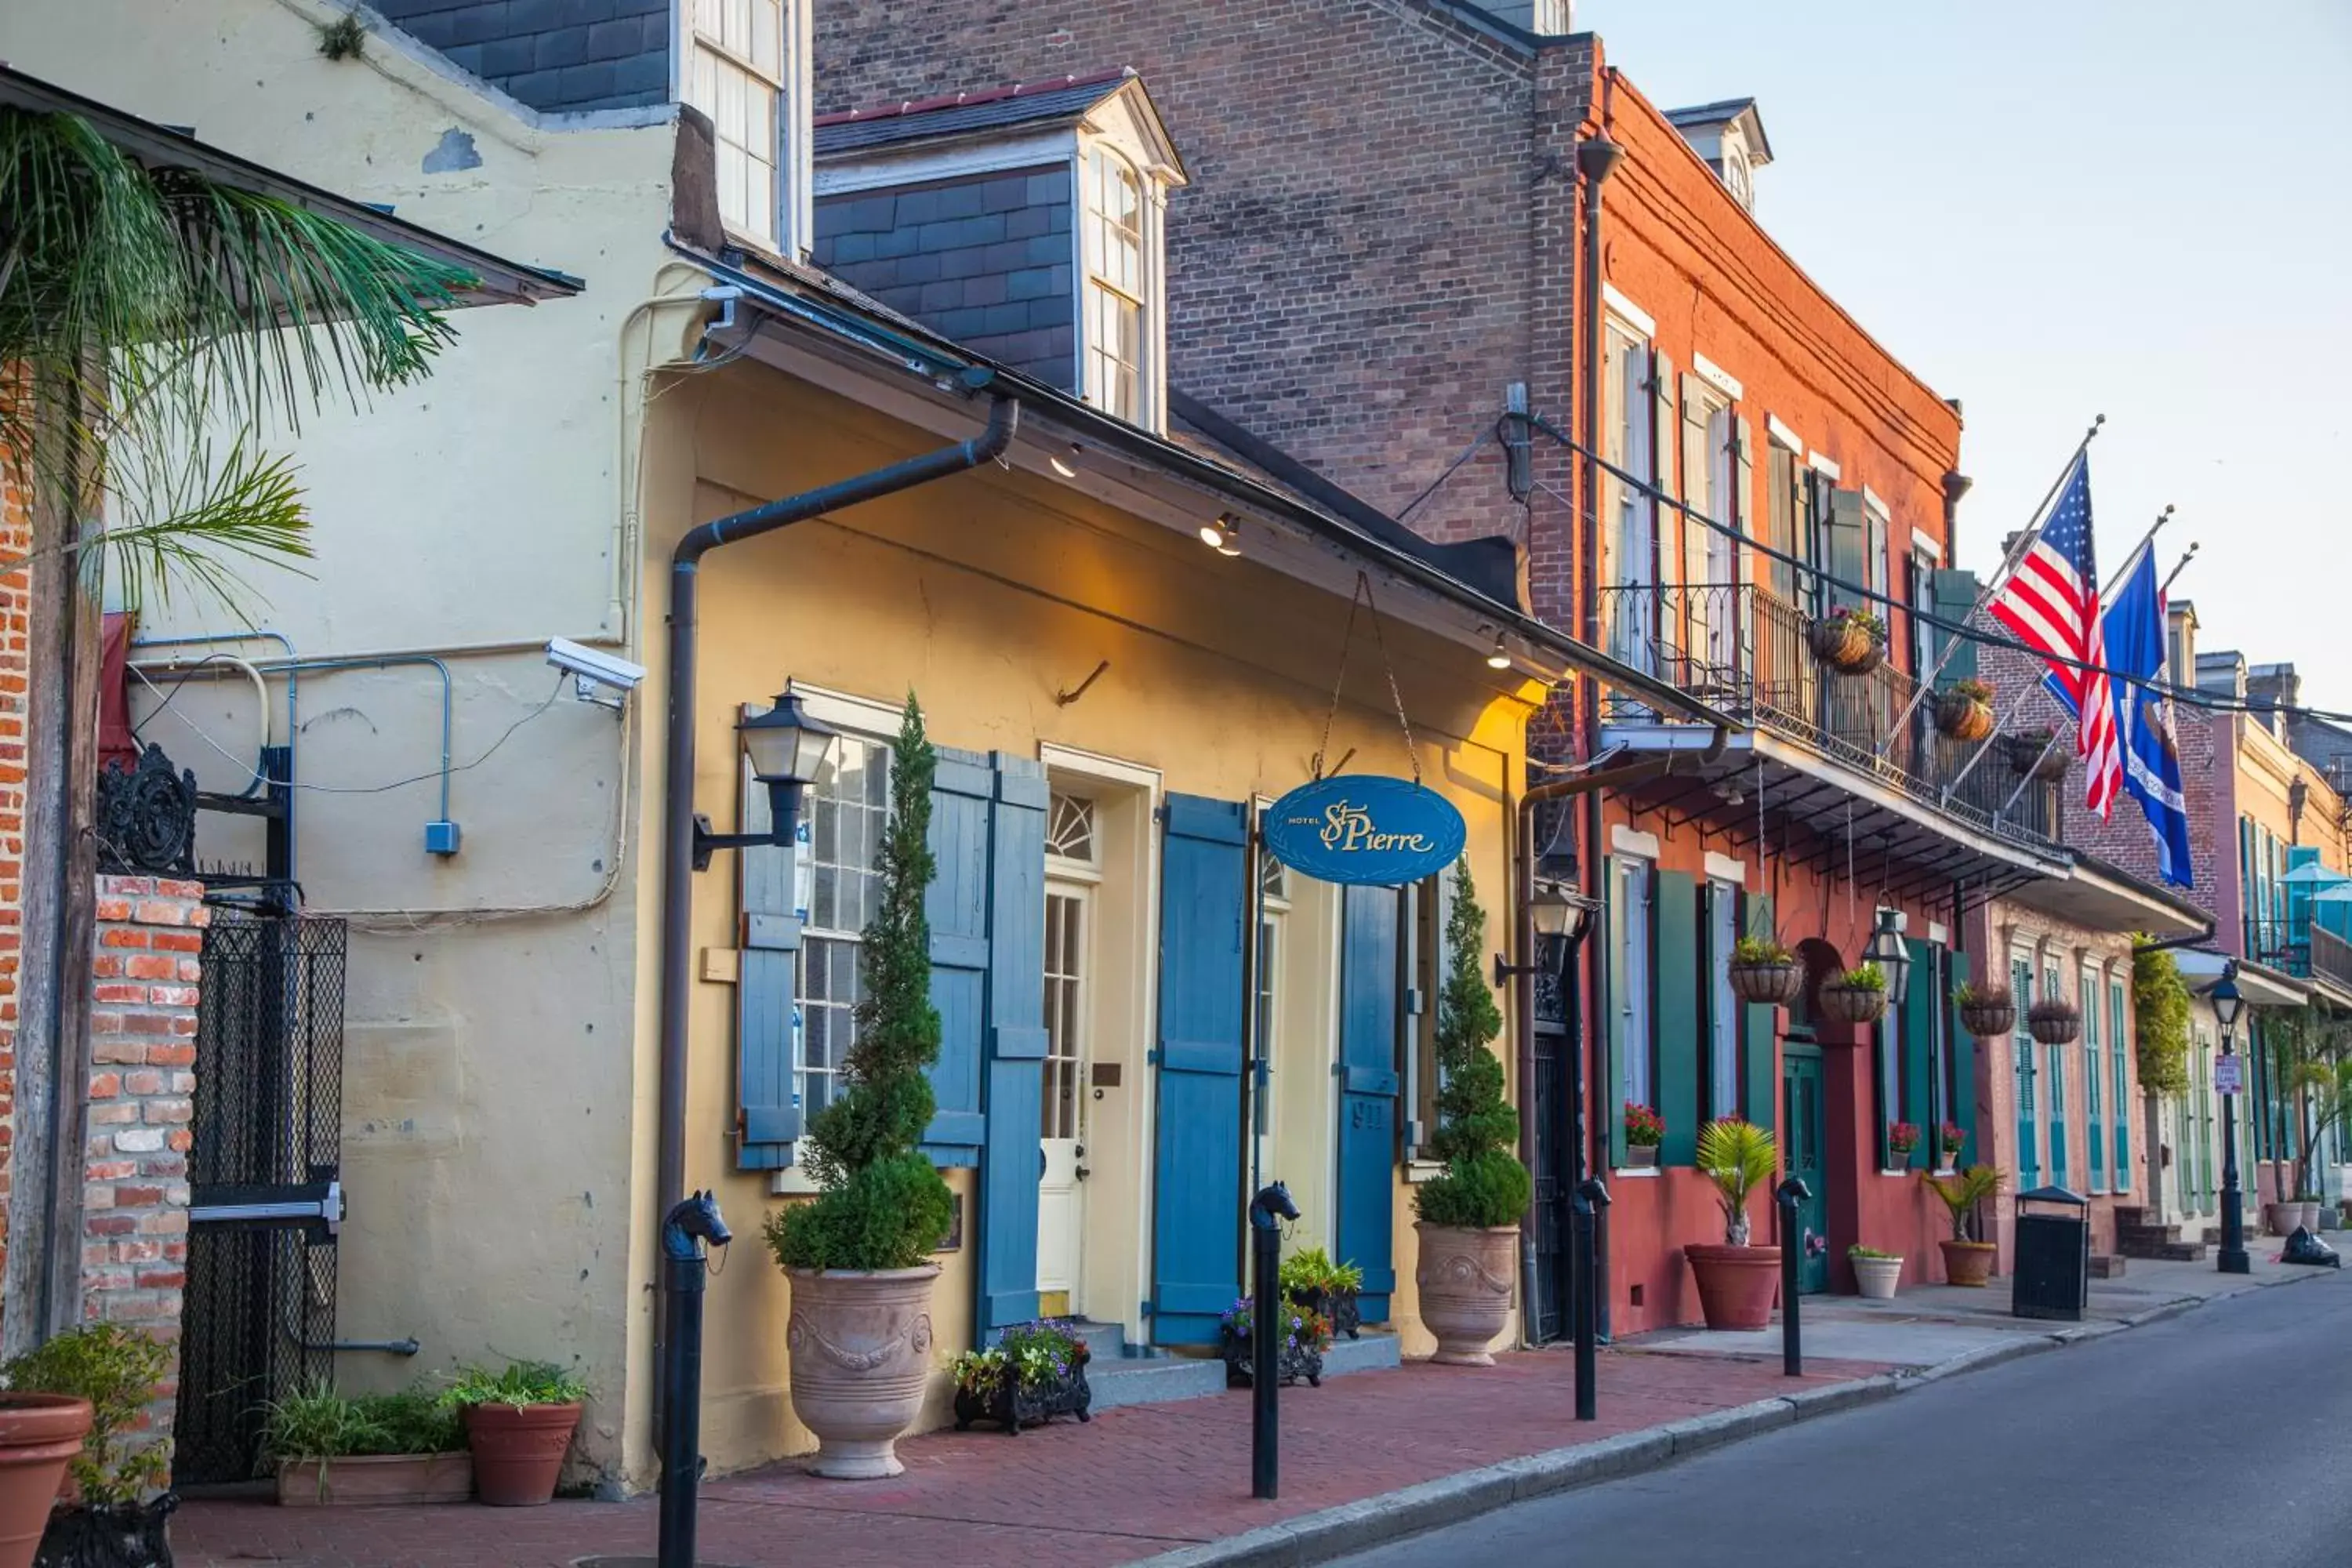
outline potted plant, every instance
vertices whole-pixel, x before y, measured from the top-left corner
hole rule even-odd
[[[2066,1045],[2079,1037],[2082,1026],[2081,1014],[2075,1005],[2059,997],[2049,997],[2032,1003],[2028,1012],[2029,1030],[2035,1040],[2046,1045]]]
[[[1981,1288],[1989,1280],[1996,1251],[1994,1245],[1977,1239],[1979,1205],[2000,1191],[2006,1181],[2005,1173],[1991,1165],[1979,1163],[1952,1177],[1922,1173],[1921,1182],[1948,1206],[1954,1235],[1940,1243],[1949,1284]]]
[[[1285,1298],[1317,1312],[1330,1321],[1333,1334],[1345,1333],[1351,1339],[1360,1339],[1361,1325],[1360,1290],[1364,1275],[1357,1265],[1335,1263],[1322,1247],[1307,1247],[1282,1261],[1278,1278]]]
[[[1444,934],[1450,968],[1439,1002],[1435,1045],[1440,1076],[1433,1147],[1445,1169],[1414,1189],[1419,1245],[1415,1276],[1423,1321],[1438,1342],[1434,1361],[1447,1364],[1492,1365],[1486,1347],[1508,1327],[1517,1266],[1517,1226],[1532,1197],[1532,1178],[1511,1151],[1518,1134],[1517,1118],[1504,1096],[1503,1066],[1489,1047],[1503,1022],[1478,962],[1486,921],[1465,859],[1454,867],[1456,894]]]
[[[2008,751],[2013,772],[2021,776],[2029,776],[2044,783],[2062,782],[2065,775],[2069,760],[2066,751],[2057,744],[2056,731],[2047,726],[2011,734],[2008,739]]]
[[[1842,674],[1861,675],[1874,671],[1884,659],[1887,639],[1886,626],[1883,619],[1867,609],[1849,606],[1836,609],[1812,624],[1808,637],[1816,658]]]
[[[347,1395],[321,1381],[269,1405],[264,1438],[277,1468],[277,1498],[281,1506],[374,1505],[463,1502],[473,1493],[473,1469],[459,1405],[419,1387],[391,1394]]]
[[[1964,1026],[1976,1039],[2005,1038],[2011,1031],[2016,1018],[2013,995],[2005,986],[1964,984],[1954,990],[1954,1000],[1960,1012]]]
[[[58,1333],[4,1369],[11,1395],[60,1395],[89,1411],[86,1433],[67,1461],[63,1506],[47,1510],[62,1496],[44,1460],[15,1471],[8,1483],[20,1490],[49,1477],[42,1500],[46,1523],[35,1521],[37,1555],[19,1555],[17,1562],[37,1561],[41,1568],[172,1568],[166,1526],[179,1499],[166,1490],[168,1445],[142,1427],[146,1410],[171,1368],[171,1350],[150,1334],[115,1323],[99,1321]]]
[[[1818,994],[1822,1013],[1834,1020],[1855,1026],[1873,1024],[1885,1015],[1887,1004],[1885,978],[1877,964],[1866,962],[1825,981]]]
[[[1085,1374],[1091,1349],[1061,1321],[1041,1321],[1004,1328],[996,1345],[962,1353],[950,1365],[954,1385],[955,1426],[961,1431],[982,1419],[995,1421],[1010,1435],[1018,1435],[1025,1426],[1045,1423],[1057,1414],[1074,1414],[1082,1424],[1090,1421],[1091,1392]]]
[[[1751,1194],[1770,1183],[1777,1166],[1777,1148],[1770,1131],[1733,1117],[1707,1122],[1697,1134],[1697,1169],[1715,1184],[1726,1224],[1724,1244],[1688,1244],[1684,1250],[1695,1274],[1706,1324],[1711,1330],[1756,1330],[1768,1325],[1777,1288],[1781,1248],[1752,1246],[1748,1208]]]
[[[1311,1309],[1294,1302],[1288,1305],[1287,1321],[1277,1325],[1282,1336],[1276,1346],[1276,1377],[1286,1385],[1304,1379],[1310,1386],[1319,1387],[1324,1353],[1333,1341],[1329,1321]],[[1255,1316],[1253,1299],[1243,1296],[1220,1317],[1220,1349],[1226,1366],[1228,1387],[1249,1386],[1254,1382],[1255,1363],[1254,1336]]]
[[[551,1500],[572,1434],[577,1426],[588,1392],[579,1376],[548,1362],[516,1362],[496,1374],[478,1366],[463,1367],[445,1400],[462,1412],[479,1501],[496,1507],[543,1506]]]
[[[1861,1296],[1868,1300],[1895,1300],[1905,1259],[1902,1256],[1858,1244],[1849,1247],[1849,1259],[1854,1270]]]
[[[68,1462],[79,1454],[93,1422],[90,1401],[74,1394],[26,1391],[15,1388],[11,1374],[0,1372],[0,1568],[29,1568],[58,1496]]]
[[[1938,1156],[1937,1168],[1939,1173],[1949,1173],[1953,1171],[1958,1158],[1965,1145],[1968,1136],[1968,1131],[1957,1122],[1948,1121],[1940,1128],[1938,1137]]]
[[[920,1412],[929,1370],[931,1293],[940,1268],[930,1255],[951,1225],[954,1203],[946,1183],[919,1146],[937,1103],[926,1070],[939,1056],[942,1022],[930,996],[930,936],[923,903],[936,867],[928,841],[936,758],[910,691],[891,757],[889,816],[881,850],[876,911],[866,928],[858,962],[864,987],[839,1094],[812,1118],[801,1143],[820,1194],[772,1215],[764,1229],[772,1252],[791,1280],[790,1387],[794,1414],[820,1440],[814,1473],[835,1479],[880,1479],[902,1472],[894,1444]]]
[[[1742,937],[1736,942],[1727,971],[1732,992],[1745,1002],[1786,1006],[1799,998],[1804,990],[1804,971],[1790,950],[1770,938]]]
[[[1987,682],[1973,679],[1965,679],[1956,681],[1938,695],[1935,719],[1939,731],[1954,740],[1970,743],[1982,742],[1992,733],[1996,720],[1992,706],[1993,689]]]
[[[1910,1157],[1916,1149],[1920,1140],[1920,1129],[1917,1124],[1898,1121],[1889,1123],[1887,1131],[1887,1146],[1894,1162],[1898,1166],[1907,1163]]]
[[[1622,1111],[1627,1168],[1650,1169],[1657,1166],[1659,1147],[1665,1129],[1663,1118],[1652,1107],[1627,1101]]]

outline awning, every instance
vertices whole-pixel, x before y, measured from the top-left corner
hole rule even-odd
[[[2199,997],[2235,964],[2235,983],[2246,1005],[2257,1006],[2293,1007],[2305,1005],[2312,996],[2308,984],[2265,966],[2209,951],[2174,951],[2177,968],[2193,994]]]
[[[2212,931],[2213,920],[2193,906],[2158,888],[2078,852],[2068,873],[2023,885],[2012,895],[2014,901],[2093,931],[2125,931],[2162,939],[2208,934]]]
[[[464,270],[478,280],[476,288],[458,293],[455,302],[461,306],[533,302],[577,294],[583,281],[552,270],[513,262],[395,217],[381,208],[348,199],[100,102],[0,66],[0,105],[40,114],[68,113],[88,121],[110,143],[148,169],[183,168],[221,184],[276,198],[335,219],[377,239]]]

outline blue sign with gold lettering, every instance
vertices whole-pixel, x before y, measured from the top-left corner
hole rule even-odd
[[[1286,794],[1265,811],[1260,826],[1265,847],[1284,865],[1317,879],[1341,884],[1397,886],[1421,880],[1451,866],[1462,853],[1467,831],[1460,812],[1443,797],[1417,783],[1381,775],[1342,775],[1313,782]]]

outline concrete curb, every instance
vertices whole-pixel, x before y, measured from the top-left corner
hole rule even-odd
[[[1948,1379],[2176,1317],[2216,1301],[2327,1273],[2315,1268],[2310,1275],[2262,1280],[2243,1290],[2170,1300],[2124,1320],[2019,1334],[2013,1342],[1980,1347],[1916,1372],[1883,1373],[1724,1409],[1646,1429],[1501,1462],[1145,1559],[1137,1568],[1307,1568],[1521,1502],[1594,1483],[1664,1468],[1672,1462],[1790,1425],[1880,1402]]]

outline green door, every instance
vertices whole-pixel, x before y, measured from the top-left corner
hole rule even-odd
[[[1791,1044],[1784,1049],[1782,1126],[1786,1173],[1803,1181],[1812,1195],[1799,1210],[1799,1237],[1779,1238],[1782,1247],[1801,1247],[1799,1277],[1801,1292],[1811,1295],[1828,1289],[1829,1261],[1826,1241],[1826,1173],[1822,1138],[1824,1125],[1822,1069],[1819,1048]]]

